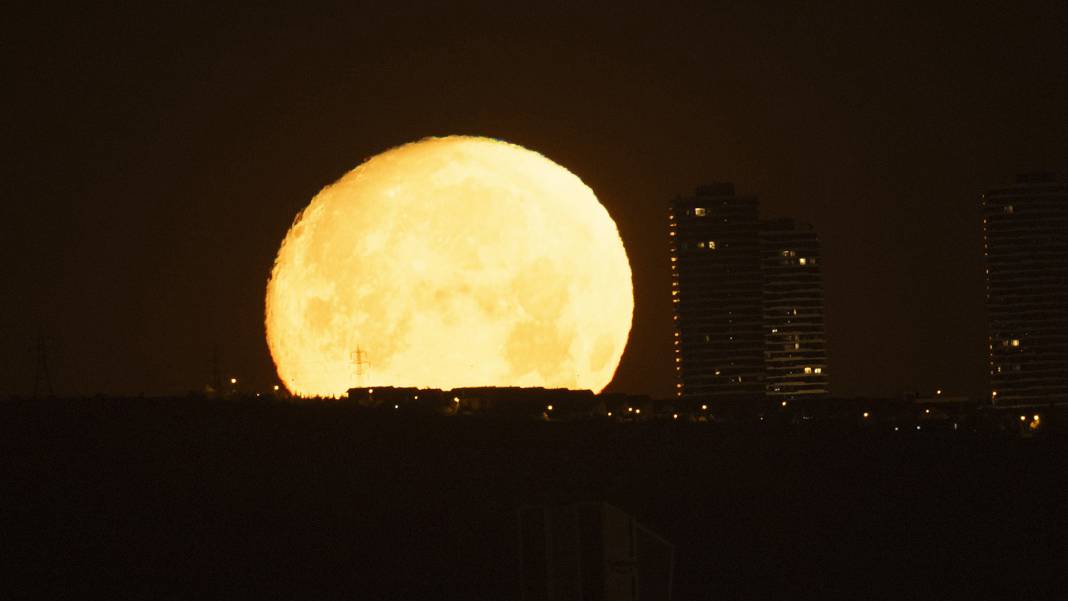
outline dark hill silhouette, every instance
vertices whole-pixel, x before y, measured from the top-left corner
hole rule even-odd
[[[140,598],[511,599],[518,595],[516,513],[521,505],[605,500],[631,513],[676,545],[675,598],[972,598],[978,596],[1044,598],[1065,567],[1068,488],[1068,443],[1060,436],[1027,437],[961,432],[897,433],[859,429],[810,430],[654,421],[631,423],[600,421],[554,422],[360,412],[353,404],[242,403],[196,399],[97,399],[0,403],[0,480],[3,488],[2,597],[90,598],[103,595]]]

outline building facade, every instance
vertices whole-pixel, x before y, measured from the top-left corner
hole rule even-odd
[[[738,400],[764,398],[764,373],[763,282],[761,272],[761,245],[757,199],[753,196],[737,196],[730,182],[699,187],[693,197],[679,197],[671,202],[669,213],[674,331],[674,356],[677,396],[697,400]]]
[[[1051,174],[1027,174],[1018,176],[1014,185],[988,191],[981,198],[986,266],[989,366],[992,400],[995,406],[1009,407],[1068,403],[1068,186],[1058,183]]]
[[[824,320],[824,308],[819,239],[811,225],[797,223],[789,218],[761,221],[761,241],[762,251],[765,384],[766,394],[770,399],[785,400],[823,396],[828,393],[828,380]]]

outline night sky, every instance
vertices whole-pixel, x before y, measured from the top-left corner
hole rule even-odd
[[[733,180],[739,193],[759,195],[763,214],[813,222],[822,238],[831,388],[836,395],[889,394],[942,387],[949,394],[981,394],[985,388],[985,317],[979,194],[1023,171],[1047,169],[1068,180],[1068,7],[1057,1],[939,9],[821,3],[821,8],[659,6],[629,13],[610,3],[602,9],[550,12],[430,3],[404,10],[385,2],[363,7],[286,10],[177,7],[144,12],[58,7],[8,15],[2,44],[4,172],[0,234],[5,255],[0,301],[0,394],[26,394],[33,387],[37,337],[50,338],[52,377],[58,393],[172,393],[200,389],[211,379],[212,349],[218,344],[223,372],[261,390],[276,382],[262,327],[265,286],[275,253],[292,220],[318,190],[375,153],[428,135],[467,134],[501,138],[540,152],[574,172],[594,189],[619,226],[634,272],[636,311],[630,342],[610,390],[667,395],[672,391],[667,201],[701,183]]]

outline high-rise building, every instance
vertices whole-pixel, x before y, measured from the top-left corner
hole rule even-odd
[[[769,398],[785,400],[827,395],[828,390],[820,251],[818,236],[811,225],[796,223],[789,218],[761,221],[763,292],[764,353],[766,394]]]
[[[693,197],[679,197],[671,202],[669,215],[670,223],[674,336],[674,359],[677,378],[677,395],[684,398],[702,400],[738,400],[764,398],[764,341],[760,236],[757,198],[753,196],[737,196],[731,183],[720,183],[697,188]]]
[[[1051,174],[1029,174],[1017,176],[1015,185],[991,190],[981,197],[986,265],[989,361],[992,401],[999,407],[1068,403],[1068,186],[1058,183]]]

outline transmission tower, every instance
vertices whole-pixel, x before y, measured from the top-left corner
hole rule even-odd
[[[361,349],[358,344],[356,349],[351,355],[355,367],[356,383],[356,388],[363,388],[367,386],[365,381],[369,364],[367,360],[367,353]]]

